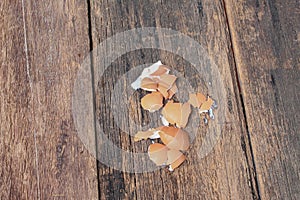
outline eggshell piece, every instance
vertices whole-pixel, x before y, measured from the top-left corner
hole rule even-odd
[[[165,87],[161,85],[158,86],[158,90],[163,96],[163,97],[167,99],[168,97],[169,99],[169,96],[168,89]]]
[[[189,94],[189,103],[193,106],[198,108],[199,106],[199,105],[196,94]]]
[[[204,102],[201,106],[199,110],[200,113],[207,112],[209,111],[212,106],[214,102],[213,99],[212,100],[209,96],[207,100],[207,101]]]
[[[150,129],[146,131],[140,131],[134,136],[134,140],[135,142],[138,141],[145,139],[145,140],[148,139],[155,139],[160,138],[160,135],[158,133],[158,129]]]
[[[150,75],[157,71],[162,64],[161,61],[159,61],[155,63],[149,67],[143,69],[142,73],[131,85],[132,88],[136,90],[140,88],[141,88],[141,82],[144,78],[148,77],[148,78],[152,76]]]
[[[160,109],[163,105],[163,97],[161,93],[157,92],[152,92],[152,93],[145,95],[141,100],[141,105],[144,109],[149,111],[150,112],[154,112]]]
[[[158,132],[158,133],[160,136],[161,141],[170,149],[180,150],[185,151],[189,148],[190,144],[189,137],[188,133],[186,132],[182,129],[174,127],[170,127],[164,126],[166,127],[162,127]]]
[[[198,94],[189,94],[189,103],[193,106],[198,108],[207,100],[206,96],[201,93],[196,93]]]
[[[169,101],[164,107],[162,110],[162,114],[165,119],[171,124],[179,124],[181,120],[181,103],[174,103],[171,101]]]
[[[150,91],[156,91],[158,87],[158,83],[157,83],[153,80],[151,78],[145,77],[147,78],[142,79],[141,83],[141,87],[143,90]]]
[[[178,91],[178,89],[175,83],[174,83],[172,87],[171,87],[169,91],[168,89],[168,98],[166,99],[171,99]]]
[[[168,67],[165,65],[160,65],[156,71],[151,74],[151,76],[160,76],[164,74],[168,74],[170,70],[169,67]]]
[[[167,88],[168,91],[171,87],[172,87],[175,82],[177,78],[175,75],[165,74],[164,74],[160,76],[159,85],[163,86],[163,87]]]
[[[180,152],[181,151],[175,150],[169,150],[167,153],[167,164],[169,164],[169,170],[172,171],[178,167],[184,162],[186,158],[185,155]]]
[[[177,150],[171,149],[167,151],[167,160],[166,164],[170,164],[174,162],[178,159],[183,155],[183,153]]]
[[[186,126],[188,122],[189,117],[191,112],[190,104],[187,102],[183,104],[181,110],[182,111],[181,116],[181,120],[179,126],[180,127],[186,127]]]
[[[148,149],[148,153],[151,160],[158,166],[165,165],[168,159],[167,153],[169,149],[164,145],[163,144],[155,143],[153,144],[151,144]]]
[[[178,133],[180,129],[175,127],[167,126],[164,127],[160,130],[158,132],[163,143],[166,145],[173,141],[175,137]]]
[[[162,114],[165,119],[171,124],[173,124],[177,126],[178,127],[185,127],[188,121],[189,116],[191,112],[190,105],[189,103],[183,103],[185,104],[179,103],[175,103],[171,101],[169,101],[164,107],[162,110]]]

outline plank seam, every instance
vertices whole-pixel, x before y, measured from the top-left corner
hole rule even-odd
[[[24,47],[26,62],[26,72],[28,79],[30,88],[31,96],[31,101],[33,98],[33,94],[32,79],[30,73],[29,57],[28,52],[27,33],[26,23],[25,14],[25,5],[24,0],[21,0],[22,6],[23,27],[24,35]],[[34,130],[33,136],[34,136],[35,154],[35,161],[37,177],[37,185],[38,199],[41,199],[40,191],[40,187],[39,170],[39,164],[38,155],[37,140],[36,133]]]
[[[100,178],[100,176],[99,169],[100,165],[98,161],[98,149],[97,132],[96,119],[97,121],[96,114],[96,99],[95,88],[94,67],[94,63],[93,61],[94,59],[92,51],[93,51],[93,45],[92,26],[91,8],[91,4],[90,0],[87,0],[88,27],[89,47],[89,57],[91,65],[90,64],[91,79],[92,89],[92,93],[93,101],[92,99],[93,105],[93,119],[94,123],[93,123],[95,134],[95,145],[96,165],[97,177],[98,199],[101,199],[100,186],[99,182]]]
[[[247,160],[247,164],[250,169],[251,169],[248,159],[250,158],[248,156],[252,157],[251,158],[252,164],[253,165],[254,175],[251,174],[251,171],[250,173],[250,177],[253,181],[254,178],[255,186],[251,181],[250,184],[251,188],[253,197],[255,199],[261,199],[260,191],[256,174],[257,174],[252,145],[250,137],[250,133],[248,125],[247,117],[245,107],[244,99],[242,95],[241,82],[240,78],[238,74],[238,70],[236,60],[236,55],[233,46],[232,32],[228,17],[228,13],[225,0],[220,1],[224,3],[223,4],[225,15],[225,19],[228,26],[229,37],[230,41],[230,47],[229,47],[233,57],[234,67],[235,75],[234,73],[235,78],[237,81],[238,91],[240,98],[243,116],[245,121],[245,126],[247,133],[248,143],[250,152],[249,156],[246,150],[245,152],[245,156]],[[245,139],[246,138],[242,137],[242,141],[245,145]],[[255,188],[257,192],[257,194],[256,195]]]

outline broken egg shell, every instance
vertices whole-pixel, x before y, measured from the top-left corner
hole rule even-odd
[[[164,145],[159,143],[152,143],[154,144],[150,144],[148,148],[148,153],[151,160],[158,166],[165,165],[168,159],[167,153],[169,149]]]
[[[178,126],[176,127],[184,128],[186,125],[188,121],[190,113],[191,113],[190,104],[188,103],[183,104],[181,103],[175,103],[171,101],[169,101],[164,107],[162,110],[162,114],[165,119],[171,124]]]
[[[141,105],[144,109],[149,111],[150,112],[154,112],[160,109],[163,105],[163,97],[161,93],[157,92],[152,92],[152,93],[145,95],[141,100]]]
[[[136,90],[140,88],[141,88],[141,81],[146,77],[152,76],[151,75],[151,74],[158,70],[161,65],[162,65],[161,61],[159,61],[155,63],[149,67],[143,69],[142,73],[131,85],[132,88]]]
[[[165,74],[164,74],[160,76],[158,82],[160,86],[167,88],[168,91],[171,87],[172,87],[175,82],[177,78],[175,75]]]
[[[201,106],[199,110],[200,113],[206,112],[210,111],[209,110],[212,106],[214,102],[213,99],[212,100],[209,96],[207,100],[207,101],[204,102]]]
[[[184,162],[186,158],[184,154],[177,150],[169,150],[167,153],[167,164],[169,164],[169,170],[172,171],[178,167]]]
[[[160,76],[164,74],[168,74],[170,70],[168,66],[164,65],[160,65],[156,71],[149,75],[154,76]]]
[[[172,87],[168,90],[168,98],[166,99],[171,99],[178,91],[178,89],[175,83],[174,83]]]
[[[158,132],[158,133],[160,136],[161,141],[170,149],[180,150],[185,151],[189,148],[190,144],[189,136],[187,132],[186,132],[182,129],[174,127],[170,127],[164,126],[166,127],[162,127]]]
[[[198,108],[199,106],[196,94],[189,94],[189,103],[193,106]]]
[[[171,164],[169,166],[169,171],[174,171],[174,169],[178,168],[186,159],[187,158],[183,155]]]
[[[199,108],[207,99],[207,97],[201,93],[193,94],[190,93],[189,96],[189,100],[188,102],[193,106]]]
[[[158,85],[158,88],[157,88],[159,92],[163,95],[163,97],[167,99],[169,96],[168,89],[160,85]]]
[[[169,101],[164,107],[162,110],[162,114],[165,119],[171,124],[179,124],[181,120],[181,103],[175,103],[171,101]]]
[[[158,133],[159,128],[155,129],[150,129],[146,131],[140,131],[134,136],[134,140],[135,142],[138,141],[145,139],[145,140],[148,139],[155,139],[160,138],[160,135]]]
[[[183,153],[177,150],[171,149],[167,151],[167,160],[166,164],[170,164],[174,162],[178,159],[183,155]]]
[[[190,104],[187,102],[183,104],[181,109],[182,111],[181,116],[181,120],[179,126],[180,127],[186,127],[186,126],[188,122],[189,117],[191,112]]]
[[[141,84],[141,89],[148,91],[156,91],[158,87],[158,83],[157,83],[153,80],[151,78],[145,77],[147,78],[142,79]]]

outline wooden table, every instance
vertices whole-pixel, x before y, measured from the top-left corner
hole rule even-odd
[[[300,91],[300,4],[298,0],[283,1],[275,0],[236,1],[232,0],[217,1],[213,0],[184,1],[174,0],[161,1],[137,0],[132,1],[112,0],[85,1],[81,0],[63,1],[1,0],[0,5],[0,43],[1,47],[0,62],[0,120],[0,199],[173,199],[300,199],[300,137],[299,133]],[[201,138],[196,138],[188,154],[188,161],[172,173],[165,169],[142,173],[128,173],[108,167],[95,159],[85,147],[77,135],[72,114],[72,95],[74,82],[81,64],[90,51],[100,43],[117,33],[140,27],[161,27],[179,31],[200,43],[218,67],[226,89],[225,109],[226,123],[222,131],[221,138],[210,153],[202,159],[197,158],[195,150],[201,143]],[[160,59],[187,77],[191,75],[191,68],[184,65],[184,60],[168,52],[149,49],[141,49],[125,54],[114,61],[106,74],[106,83],[112,82],[119,76],[138,65],[145,63],[153,63]],[[139,143],[133,143],[132,137],[116,128],[105,100],[101,99],[101,92],[106,89],[99,83],[95,83],[97,101],[101,103],[106,118],[102,118],[100,112],[90,121],[103,119],[105,134],[116,144],[124,149],[135,151],[143,145]],[[147,121],[147,117],[138,112],[137,117],[140,121]]]

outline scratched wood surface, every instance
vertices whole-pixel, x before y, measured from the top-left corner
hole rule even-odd
[[[240,88],[242,92],[242,98],[244,102],[248,133],[250,135],[257,176],[260,197],[263,199],[300,199],[300,167],[299,163],[300,159],[299,115],[300,107],[299,103],[300,75],[300,25],[299,21],[300,17],[300,5],[299,1],[280,1],[276,0],[239,2],[229,0],[225,0],[228,16],[240,84]]]
[[[90,155],[76,135],[71,110],[71,94],[78,67],[84,56],[89,50],[87,4],[82,1],[72,1],[68,2],[58,1],[54,2],[38,1],[5,1],[0,2],[1,17],[1,124],[0,146],[1,150],[0,189],[0,199],[98,199],[98,191],[96,161]]]
[[[137,0],[133,1],[105,1],[101,0],[89,1],[14,1],[2,0],[0,4],[1,49],[0,60],[0,131],[0,199],[300,199],[299,187],[300,173],[299,108],[300,7],[298,1],[261,0],[237,2],[232,0],[168,1]],[[91,87],[81,95],[86,96],[87,106],[95,104],[95,117],[87,114],[88,129],[99,123],[105,136],[116,146],[127,151],[136,152],[145,152],[150,142],[134,143],[131,136],[119,127],[134,128],[127,115],[120,115],[120,121],[116,123],[110,98],[117,82],[125,74],[139,65],[159,60],[177,70],[179,75],[187,79],[197,90],[207,92],[206,84],[196,70],[197,66],[193,66],[181,57],[172,53],[157,49],[141,49],[124,54],[112,62],[102,76],[98,79],[97,62],[108,57],[111,49],[101,54],[89,56],[89,51],[108,38],[123,31],[143,27],[156,27],[167,28],[182,32],[201,44],[218,67],[225,90],[224,109],[223,113],[225,121],[218,142],[207,156],[200,158],[198,153],[209,127],[201,124],[199,129],[195,127],[197,134],[187,154],[188,160],[172,174],[166,169],[160,169],[153,172],[131,173],[109,167],[103,162],[97,162],[92,152],[88,150],[78,136],[72,113],[72,97],[76,76],[84,59],[93,60],[92,65],[88,72],[92,74]],[[129,96],[124,89],[117,94],[125,100],[114,107],[127,107],[126,101],[130,102],[129,111],[136,124],[148,124],[152,122],[149,113],[140,110],[139,100],[145,93],[138,91]],[[117,162],[124,168],[130,160],[113,153],[112,157],[120,158]],[[101,142],[98,137],[97,146],[90,143],[90,148],[98,148],[98,156],[104,155]],[[163,35],[154,39],[157,43],[166,40]],[[94,91],[95,100],[87,98]],[[131,80],[126,80],[122,86],[128,86]]]
[[[13,8],[8,1],[1,1],[0,5],[1,13],[1,77],[1,124],[0,147],[1,151],[0,164],[1,164],[0,175],[1,179],[0,186],[1,191],[0,196],[1,199],[18,199],[16,198],[28,199],[31,197],[37,199],[38,195],[38,177],[36,171],[36,155],[35,142],[33,134],[31,115],[31,111],[29,106],[30,102],[30,86],[27,78],[26,57],[24,51],[25,36],[24,35],[22,19],[22,3],[16,4]]]

